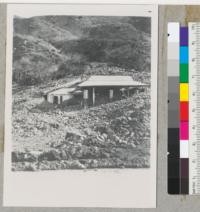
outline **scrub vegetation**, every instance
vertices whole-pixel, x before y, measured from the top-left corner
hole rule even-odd
[[[150,19],[138,17],[114,17],[44,16],[29,18],[14,17],[13,54],[13,92],[12,137],[13,141],[12,152],[12,171],[31,171],[65,169],[124,168],[150,168],[150,38]],[[44,101],[43,94],[46,90],[50,90],[74,81],[86,78],[92,75],[125,75],[132,76],[134,80],[147,84],[147,89],[136,92],[127,98],[94,106],[84,109],[81,105],[81,99],[77,101],[69,101],[61,105],[57,105]]]

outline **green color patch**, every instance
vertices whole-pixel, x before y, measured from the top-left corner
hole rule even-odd
[[[188,64],[180,64],[180,82],[183,83],[188,83],[189,82],[188,73]]]

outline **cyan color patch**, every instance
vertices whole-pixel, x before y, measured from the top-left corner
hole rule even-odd
[[[183,64],[187,64],[188,62],[188,46],[181,46],[180,49],[180,63]]]

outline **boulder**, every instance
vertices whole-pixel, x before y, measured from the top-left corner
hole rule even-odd
[[[12,162],[33,162],[37,161],[37,157],[34,155],[30,153],[18,152],[12,152]]]
[[[60,152],[56,150],[50,150],[50,151],[42,153],[38,158],[39,161],[47,160],[48,161],[61,160]]]

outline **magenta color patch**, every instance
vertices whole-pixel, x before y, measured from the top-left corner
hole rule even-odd
[[[188,140],[189,138],[189,127],[188,122],[180,122],[180,140]]]

